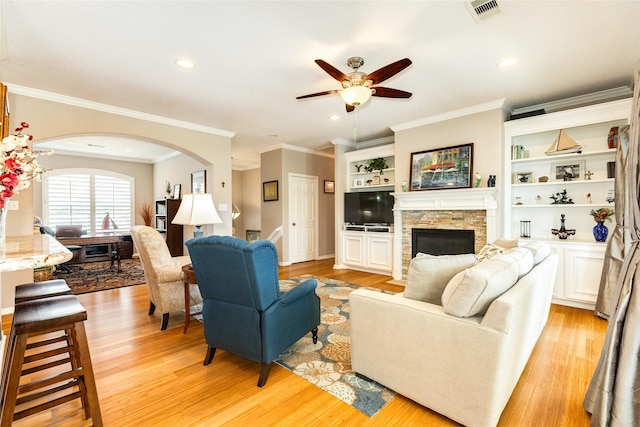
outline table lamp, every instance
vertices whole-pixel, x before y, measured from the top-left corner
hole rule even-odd
[[[217,212],[214,205],[212,195],[208,193],[194,193],[192,194],[185,194],[182,200],[178,210],[172,221],[173,224],[187,225],[191,225],[195,226],[194,233],[194,237],[203,237],[202,225],[221,223],[223,222]]]

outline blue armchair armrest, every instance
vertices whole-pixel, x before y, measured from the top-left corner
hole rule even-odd
[[[285,293],[261,314],[261,329],[263,342],[262,351],[262,360],[269,363],[277,357],[280,352],[294,344],[301,337],[320,324],[320,301],[315,292],[316,282],[313,278],[302,283]]]
[[[317,283],[315,279],[308,279],[286,292],[284,292],[278,300],[279,305],[284,305],[291,304],[304,297],[311,292],[315,292],[315,290]]]

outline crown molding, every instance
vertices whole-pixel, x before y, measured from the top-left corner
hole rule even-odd
[[[513,114],[520,114],[538,110],[545,110],[546,113],[582,106],[601,103],[617,99],[632,97],[633,93],[629,87],[625,86],[621,87],[605,90],[555,101],[514,109]]]
[[[336,138],[329,141],[334,145],[340,145],[345,146],[350,148],[361,149],[373,147],[381,145],[393,144],[395,142],[395,138],[392,134],[392,136],[388,136],[374,139],[371,140],[359,141],[355,143],[351,140],[349,140],[342,138]]]
[[[278,144],[266,148],[259,151],[259,155],[267,152],[274,151],[279,149],[295,151],[301,152],[312,155],[315,155],[328,158],[335,158],[334,154],[325,153],[321,152],[311,149],[288,144]]]
[[[431,116],[425,118],[390,126],[391,129],[395,132],[406,130],[422,126],[440,122],[479,113],[496,109],[502,109],[505,102],[504,98],[497,100],[448,112]]]
[[[103,112],[128,117],[167,125],[196,131],[231,138],[235,136],[235,132],[209,127],[192,123],[168,118],[104,104],[63,95],[13,84],[9,83],[5,83],[10,93],[44,100],[64,104]]]

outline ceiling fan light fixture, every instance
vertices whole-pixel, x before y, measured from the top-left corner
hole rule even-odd
[[[351,86],[340,91],[340,95],[344,102],[348,105],[352,106],[356,106],[361,105],[367,102],[370,98],[372,94],[372,90],[370,88],[362,86]]]
[[[187,59],[183,58],[176,60],[176,65],[180,67],[180,68],[189,69],[193,69],[195,66],[195,64],[191,61]]]

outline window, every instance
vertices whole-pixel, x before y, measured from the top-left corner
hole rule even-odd
[[[100,232],[104,229],[114,229],[129,230],[133,221],[133,178],[108,171],[99,170],[63,169],[48,172],[43,179],[43,215],[45,223],[53,227],[62,224],[82,224],[83,232],[92,233]]]

